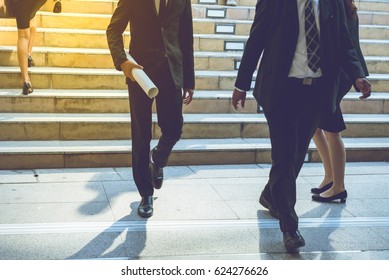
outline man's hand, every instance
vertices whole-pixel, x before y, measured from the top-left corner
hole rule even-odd
[[[143,69],[143,67],[142,66],[131,61],[127,60],[128,61],[123,62],[120,66],[125,76],[131,79],[131,81],[135,81],[135,80],[132,74],[132,70],[135,69]]]
[[[239,101],[242,108],[244,108],[245,104],[246,96],[246,91],[241,91],[237,89],[234,89],[232,96],[232,104],[236,111],[237,110],[238,110]]]
[[[192,90],[194,89],[183,89],[183,104],[187,105],[190,104],[193,98],[194,91]]]
[[[357,78],[355,82],[356,87],[358,87],[362,94],[363,95],[358,98],[362,100],[368,98],[371,94],[371,85],[367,79],[365,78]]]

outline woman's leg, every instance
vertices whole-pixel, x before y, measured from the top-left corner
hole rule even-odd
[[[346,151],[341,137],[341,133],[337,133],[325,132],[325,134],[328,144],[331,161],[332,170],[333,176],[333,184],[331,188],[325,192],[319,194],[323,197],[329,197],[337,194],[345,190],[344,181],[345,173],[346,155]]]
[[[30,55],[31,56],[33,51],[33,47],[35,40],[37,27],[36,18],[35,16],[30,22],[30,37],[28,47],[28,55]]]
[[[18,30],[17,52],[19,65],[21,70],[22,80],[23,84],[25,82],[30,83],[30,79],[28,73],[28,52],[30,37],[30,28],[27,28],[23,29],[18,29]]]
[[[323,180],[319,186],[319,188],[321,188],[326,185],[333,181],[333,168],[332,166],[330,152],[326,137],[322,129],[318,128],[317,128],[315,133],[313,137],[313,140],[316,146],[323,164],[325,175]]]

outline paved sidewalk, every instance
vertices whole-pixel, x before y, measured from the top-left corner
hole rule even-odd
[[[164,187],[155,193],[155,215],[147,220],[139,218],[136,213],[139,197],[134,184],[130,168],[68,169],[48,169],[0,171],[0,259],[200,259],[362,259],[389,260],[389,162],[367,162],[362,163],[348,163],[346,167],[346,185],[349,195],[346,204],[332,203],[324,204],[311,201],[310,188],[317,186],[323,177],[322,165],[313,163],[305,164],[298,179],[297,202],[296,209],[300,218],[300,230],[306,241],[306,246],[301,249],[300,254],[291,255],[285,253],[278,224],[258,202],[258,197],[267,180],[269,165],[231,165],[166,167]]]

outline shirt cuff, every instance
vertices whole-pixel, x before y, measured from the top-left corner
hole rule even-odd
[[[234,88],[240,92],[246,92],[246,91],[236,87]]]

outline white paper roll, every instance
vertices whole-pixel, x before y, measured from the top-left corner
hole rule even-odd
[[[159,91],[158,89],[155,85],[142,69],[138,69],[134,68],[132,71],[132,74],[135,80],[144,91],[149,98],[153,98],[156,97]],[[132,62],[137,63],[130,54],[126,52],[127,58],[128,60]]]

